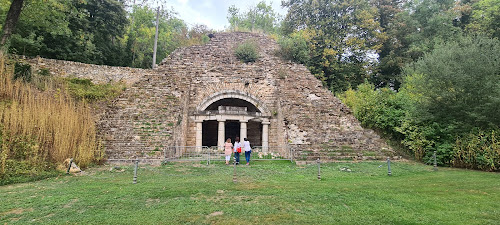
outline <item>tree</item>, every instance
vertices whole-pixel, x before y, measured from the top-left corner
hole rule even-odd
[[[472,18],[472,22],[467,26],[467,30],[475,33],[480,32],[492,37],[500,38],[500,0],[480,0],[471,7],[473,7]]]
[[[279,14],[275,13],[271,5],[269,5],[264,1],[260,1],[255,7],[251,7],[247,12],[240,14],[239,9],[234,6],[230,6],[228,10],[228,14],[227,18],[230,24],[230,29],[234,30],[239,29],[244,29],[252,31],[257,30],[262,31],[266,33],[274,33],[278,32]]]
[[[282,2],[283,6],[288,7],[288,13],[283,24],[283,29],[286,35],[298,31],[304,32],[308,39],[311,53],[311,59],[308,68],[334,92],[340,92],[363,83],[370,73],[374,61],[373,57],[380,48],[383,41],[386,37],[377,21],[377,11],[375,7],[371,6],[367,0],[317,0],[313,1],[303,0],[291,0]]]
[[[379,4],[379,13],[381,13],[381,18],[390,18],[382,21],[387,21],[387,24],[380,23],[389,37],[388,41],[384,43],[380,56],[378,70],[371,77],[371,81],[379,87],[386,86],[390,86],[397,90],[401,81],[401,70],[404,65],[415,61],[422,57],[424,54],[433,50],[436,44],[452,40],[458,37],[462,32],[460,23],[457,23],[457,18],[461,18],[463,23],[464,18],[461,11],[455,9],[457,6],[454,0],[419,0],[415,1],[407,1],[406,3],[397,1],[389,2],[385,5]],[[387,7],[400,7],[404,3],[402,10],[383,10]],[[383,16],[386,14],[391,16]]]
[[[127,34],[127,51],[131,52],[130,59],[130,66],[146,68],[150,68],[152,63],[153,44],[155,31],[156,11],[147,6],[135,6],[131,14],[134,19],[133,25],[129,27]],[[166,57],[178,47],[204,43],[209,39],[205,34],[212,32],[206,26],[196,26],[190,31],[184,22],[176,17],[174,12],[162,9],[160,10],[158,43],[157,56],[157,64]]]
[[[123,49],[122,44],[119,40],[125,33],[125,29],[128,24],[127,12],[125,10],[122,2],[115,0],[88,0],[86,1],[78,1],[76,5],[85,15],[87,21],[85,25],[79,28],[93,36],[94,42],[96,49],[99,53],[96,58],[94,63],[112,65],[123,65],[122,53],[121,50]]]
[[[371,82],[375,84],[377,88],[381,87],[390,86],[398,90],[400,83],[396,78],[400,73],[400,69],[404,64],[406,60],[395,54],[401,46],[401,41],[395,30],[402,29],[396,21],[397,17],[404,9],[403,7],[405,0],[380,0],[378,1],[372,1],[377,9],[379,16],[378,22],[383,30],[388,36],[382,43],[382,46],[378,54],[379,58],[379,65],[371,77]]]
[[[0,41],[0,45],[4,45],[15,29],[17,23],[22,9],[24,0],[12,0],[9,11],[8,11],[5,22],[3,28],[3,32],[2,37]]]
[[[91,0],[87,1],[71,0],[30,0],[24,7],[19,19],[18,28],[12,35],[9,51],[18,54],[33,56],[39,55],[44,57],[98,64],[123,65],[123,41],[119,41],[123,36],[127,21],[126,14],[121,3],[114,0]]]
[[[432,52],[425,54],[423,58],[404,68],[405,80],[405,89],[419,97],[412,114],[421,121],[428,121],[449,126],[451,130],[448,132],[455,134],[465,133],[476,127],[487,129],[500,127],[500,60],[500,41],[479,36],[473,37],[461,37],[454,41],[443,44],[438,44]]]

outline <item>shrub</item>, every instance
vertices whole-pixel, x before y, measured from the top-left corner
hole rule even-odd
[[[122,84],[111,83],[105,84],[93,84],[90,79],[70,78],[71,79],[66,79],[69,90],[71,95],[75,98],[79,100],[85,100],[91,102],[108,99],[111,99],[118,96],[124,89],[126,87]]]
[[[366,127],[373,128],[383,132],[386,135],[397,138],[401,138],[401,134],[395,128],[400,127],[402,122],[406,115],[405,107],[409,102],[407,96],[402,93],[397,93],[387,88],[384,88],[376,90],[374,85],[367,82],[358,86],[358,90],[356,91],[350,89],[339,96],[342,101],[352,109],[355,116]]]
[[[38,74],[42,76],[51,76],[51,73],[49,69],[45,68],[42,68],[38,70]]]
[[[484,131],[479,129],[475,129],[464,136],[457,139],[456,143],[453,149],[454,157],[452,162],[453,166],[490,171],[500,171],[500,130],[494,130]]]
[[[278,42],[280,49],[276,53],[277,56],[281,57],[286,60],[290,60],[297,63],[306,64],[310,61],[310,52],[305,38],[304,38],[299,34],[295,34],[290,37],[281,38]]]
[[[14,72],[14,80],[16,80],[20,79],[26,82],[31,82],[32,78],[32,76],[31,65],[26,63],[17,62],[15,63]]]
[[[243,62],[247,63],[248,62],[254,62],[259,58],[258,51],[258,46],[256,42],[252,40],[248,40],[238,46],[235,50],[235,54],[237,58]]]

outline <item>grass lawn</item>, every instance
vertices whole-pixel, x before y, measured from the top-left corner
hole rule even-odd
[[[317,165],[298,166],[289,162],[256,161],[250,166],[238,165],[238,183],[232,183],[233,167],[217,162],[208,166],[203,163],[175,163],[163,166],[141,166],[138,172],[138,184],[132,184],[133,167],[122,167],[123,171],[118,170],[110,171],[111,166],[88,169],[83,175],[62,176],[29,183],[0,186],[0,223],[87,224],[274,224],[500,224],[500,174],[449,168],[441,168],[436,172],[432,171],[432,167],[419,164],[398,162],[392,164],[392,177],[387,176],[386,164],[379,169],[380,162],[322,164],[321,181],[317,181]],[[340,171],[347,166],[352,172]]]

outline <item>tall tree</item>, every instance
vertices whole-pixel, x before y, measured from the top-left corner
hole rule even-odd
[[[398,29],[402,29],[396,21],[397,15],[402,12],[405,0],[379,0],[373,2],[378,11],[379,17],[379,22],[380,26],[387,35],[389,37],[383,41],[382,46],[378,54],[379,56],[379,65],[371,77],[371,82],[377,86],[375,87],[391,86],[397,89],[400,83],[396,78],[400,72],[400,67],[406,62],[400,57],[394,56],[394,52],[397,51],[400,46],[401,42],[400,38],[394,31]]]
[[[130,65],[134,67],[149,68],[151,67],[153,58],[152,56],[155,31],[156,11],[147,6],[135,6],[131,14],[134,19],[133,26],[130,26],[127,32],[127,48],[130,53],[129,60],[131,61]],[[160,10],[159,25],[159,30],[157,56],[157,63],[161,62],[165,57],[179,47],[194,44],[200,44],[199,42],[190,42],[189,30],[183,21],[175,17],[175,13],[171,11],[162,9]]]
[[[230,29],[234,30],[237,29],[244,29],[252,31],[257,29],[266,33],[276,33],[278,30],[280,18],[279,14],[276,13],[270,4],[269,5],[264,1],[260,1],[255,7],[251,7],[247,12],[241,13],[239,11],[234,5],[229,7],[228,12],[227,18],[230,24]]]
[[[397,90],[401,81],[401,69],[405,64],[413,62],[422,57],[425,53],[433,50],[435,45],[439,43],[455,39],[463,32],[456,20],[457,18],[461,18],[454,9],[456,5],[455,0],[418,0],[404,2],[404,8],[393,16],[390,23],[382,26],[386,26],[385,31],[390,38],[385,44],[381,51],[380,62],[377,72],[372,74],[371,79],[378,87],[385,86],[391,86]],[[392,3],[401,4],[396,1]]]
[[[495,37],[500,39],[500,0],[481,0],[473,4],[472,21],[468,26],[467,24],[467,29],[471,32],[477,33],[478,32],[483,33],[491,37]]]
[[[121,44],[118,40],[125,34],[125,28],[128,23],[127,13],[122,2],[115,0],[89,0],[85,1],[78,1],[77,6],[80,9],[86,14],[86,18],[89,22],[82,29],[93,36],[96,49],[100,54],[98,56],[95,63],[111,65],[120,65],[122,60]]]
[[[3,28],[3,32],[2,37],[0,41],[0,45],[4,45],[15,29],[17,23],[22,9],[24,0],[12,0],[9,11],[8,11],[7,15]]]
[[[435,49],[416,62],[406,67],[403,72],[407,76],[405,84],[406,89],[418,97],[413,115],[420,121],[427,121],[448,126],[453,130],[464,133],[474,127],[489,128],[500,128],[500,60],[500,40],[478,36],[474,37],[460,37],[453,41],[443,44],[438,44]]]
[[[346,90],[351,86],[355,87],[366,79],[371,72],[371,67],[375,60],[376,53],[381,47],[386,37],[377,21],[377,9],[366,0],[291,0],[282,2],[283,6],[288,7],[288,13],[283,23],[285,33],[300,31],[304,32],[308,38],[312,57],[309,64],[310,71],[323,81],[333,92],[340,92]]]

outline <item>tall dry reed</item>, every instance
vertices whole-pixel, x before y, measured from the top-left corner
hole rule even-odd
[[[40,91],[32,86],[21,81],[16,81],[12,79],[14,69],[12,65],[6,64],[7,57],[0,52],[0,123],[3,134],[7,134],[11,136],[21,136],[33,138],[39,144],[37,156],[55,163],[61,163],[67,158],[73,158],[80,166],[85,167],[101,156],[101,152],[96,137],[96,131],[95,120],[91,114],[91,110],[87,104],[83,102],[77,102],[72,99],[64,88],[60,88],[56,90]],[[8,158],[7,149],[4,149],[0,158]]]

